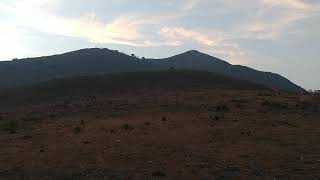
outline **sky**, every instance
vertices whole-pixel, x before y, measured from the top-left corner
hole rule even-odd
[[[259,70],[273,72],[283,75],[295,83],[307,89],[320,89],[320,44],[320,0],[314,0],[133,0],[23,0],[0,0],[0,60],[11,60],[15,58],[33,57],[56,54],[84,48],[100,47],[118,50],[128,54],[133,53],[141,57],[158,58],[167,57],[190,50],[197,50],[225,60],[230,63],[248,66]]]

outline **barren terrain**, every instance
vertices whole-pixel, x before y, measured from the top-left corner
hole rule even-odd
[[[320,179],[320,111],[319,107],[320,96],[301,95],[272,91],[267,89],[241,88],[213,88],[199,85],[182,88],[156,88],[151,90],[147,88],[140,88],[130,91],[105,94],[84,94],[71,97],[60,97],[49,100],[29,103],[25,101],[21,102],[15,99],[16,103],[2,97],[0,117],[1,126],[0,135],[0,179],[155,179]]]

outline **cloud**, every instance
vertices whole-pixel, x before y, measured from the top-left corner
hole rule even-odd
[[[241,38],[262,39],[272,39],[274,40],[279,38],[283,33],[287,33],[292,25],[296,22],[308,18],[318,15],[320,11],[319,5],[309,4],[304,1],[300,0],[262,0],[258,8],[259,8],[253,21],[251,21],[241,26],[242,33]]]
[[[135,22],[133,18],[127,17],[121,17],[116,19],[109,23],[103,23],[96,20],[94,16],[86,16],[86,17],[70,20],[72,21],[71,26],[72,32],[71,36],[79,37],[80,38],[84,38],[95,43],[117,43],[130,45],[130,42],[135,40],[139,38],[140,34],[138,33],[139,23]]]
[[[12,2],[11,5],[0,3],[0,8],[5,8],[10,11],[10,14],[14,15],[12,20],[15,27],[19,26],[31,28],[39,32],[54,35],[64,36],[84,39],[92,43],[105,44],[118,44],[130,46],[179,46],[181,42],[168,40],[164,41],[154,38],[150,32],[144,33],[143,31],[160,22],[164,18],[169,19],[174,17],[168,15],[162,18],[150,16],[149,18],[133,15],[119,16],[110,21],[104,21],[98,20],[95,13],[87,13],[77,17],[65,17],[57,15],[53,13],[54,7],[58,7],[62,1],[56,0],[24,0],[22,1]]]
[[[200,4],[200,0],[186,0],[184,4],[183,5],[182,9],[183,11],[187,11],[192,9],[198,5],[199,2]]]
[[[143,33],[144,28],[152,28],[149,26],[153,26],[155,22],[150,19],[144,19],[140,17],[124,17],[115,18],[111,23],[103,23],[98,21],[93,17],[78,19],[73,22],[73,31],[72,36],[81,38],[85,38],[91,42],[104,44],[109,43],[122,44],[122,45],[147,47],[156,46],[178,46],[181,44],[179,41],[170,39],[164,40],[153,37],[156,35],[149,32],[147,33]]]
[[[302,9],[306,9],[310,8],[310,5],[301,0],[263,0],[263,3],[272,7],[275,6],[281,6],[287,8]]]
[[[162,27],[159,33],[163,36],[171,39],[175,39],[181,41],[191,40],[198,43],[202,45],[211,46],[215,45],[222,41],[223,39],[222,37],[216,36],[213,38],[214,37],[209,37],[209,35],[196,31],[187,29],[180,27]]]
[[[246,63],[250,60],[249,53],[242,49],[240,47],[230,36],[222,32],[210,32],[212,33],[198,31],[196,30],[188,29],[181,27],[164,27],[159,31],[160,35],[171,40],[175,40],[180,42],[180,44],[185,44],[194,42],[201,46],[198,46],[199,50],[206,52],[210,54],[213,54],[219,58],[226,59],[230,62],[236,64],[242,64]]]

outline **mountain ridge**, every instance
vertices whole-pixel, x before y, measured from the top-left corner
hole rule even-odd
[[[116,50],[112,50],[105,48],[87,48],[50,56],[46,56],[31,58],[27,58],[10,61],[0,62],[0,89],[16,87],[42,82],[58,78],[114,73],[143,71],[162,70],[175,69],[213,72],[219,74],[248,81],[267,86],[270,88],[294,92],[307,92],[303,89],[281,75],[269,72],[263,72],[245,66],[237,65],[233,65],[223,60],[203,53],[196,50],[192,50],[166,58],[160,59],[154,59],[138,58],[133,55],[127,55]]]

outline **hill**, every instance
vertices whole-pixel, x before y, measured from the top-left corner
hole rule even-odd
[[[12,61],[0,62],[0,88],[9,88],[33,84],[59,78],[79,76],[92,75],[111,73],[161,70],[176,69],[182,69],[213,72],[219,74],[249,81],[266,86],[270,88],[278,89],[293,92],[305,92],[305,90],[291,82],[285,78],[277,74],[262,72],[243,66],[235,66],[217,58],[195,51],[191,51],[165,59],[141,59],[118,52],[113,50],[93,48],[94,49],[84,49],[63,54],[44,57],[23,59]]]
[[[245,66],[236,65],[232,65],[222,60],[194,50],[185,53],[164,59],[155,60],[154,62],[158,65],[168,67],[166,68],[185,69],[199,70],[213,72],[232,77],[240,79],[247,80],[259,84],[267,86],[271,88],[293,92],[306,92],[304,89],[298,86],[291,82],[287,79],[277,74],[268,72],[261,72]]]
[[[166,71],[151,71],[124,73],[118,73],[103,75],[92,76],[72,77],[68,78],[51,80],[46,82],[36,84],[26,87],[17,88],[6,90],[0,90],[1,105],[6,106],[10,104],[23,102],[27,103],[53,100],[57,98],[65,97],[98,96],[96,95],[109,96],[116,94],[127,93],[131,91],[135,92],[140,91],[176,90],[201,89],[218,89],[241,90],[268,90],[268,88],[264,86],[255,84],[248,81],[236,79],[213,73],[198,71],[176,70],[170,70]]]

